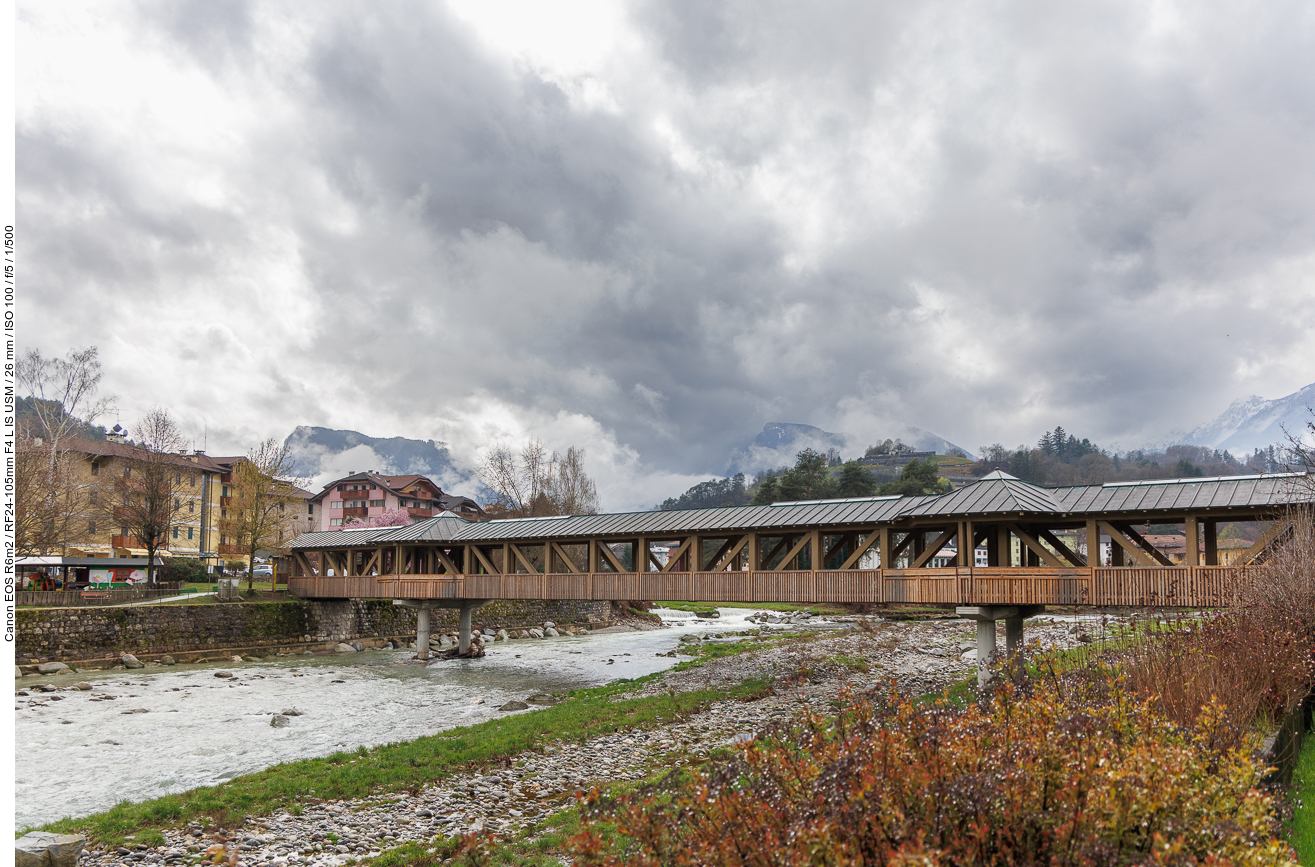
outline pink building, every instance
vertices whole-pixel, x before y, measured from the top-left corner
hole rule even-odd
[[[330,483],[311,502],[318,506],[320,530],[336,529],[353,518],[366,519],[394,509],[405,509],[414,522],[446,511],[451,511],[464,518],[474,521],[487,520],[484,512],[475,501],[465,497],[445,494],[435,482],[422,475],[384,476],[371,471],[352,474]]]

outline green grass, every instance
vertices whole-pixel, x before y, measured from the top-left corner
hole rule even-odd
[[[1293,776],[1289,796],[1293,803],[1294,814],[1288,828],[1288,841],[1297,850],[1299,863],[1315,866],[1315,736],[1308,736],[1304,741]]]
[[[107,845],[119,845],[126,835],[206,817],[225,827],[237,824],[249,816],[268,814],[282,808],[297,811],[304,798],[349,799],[387,791],[414,791],[458,772],[497,765],[517,754],[560,739],[583,741],[623,729],[641,729],[688,717],[714,701],[725,699],[750,699],[764,694],[768,688],[764,681],[750,681],[728,690],[710,690],[619,700],[614,696],[634,689],[636,683],[658,676],[650,675],[637,681],[620,681],[601,688],[572,692],[569,699],[556,706],[448,731],[409,742],[281,764],[219,785],[201,788],[140,803],[124,803],[92,816],[53,822],[40,829],[58,832],[80,831]]]

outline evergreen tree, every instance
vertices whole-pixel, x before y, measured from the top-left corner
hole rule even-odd
[[[838,484],[837,493],[844,497],[864,497],[871,496],[876,492],[877,486],[870,472],[857,461],[843,463],[843,465]]]

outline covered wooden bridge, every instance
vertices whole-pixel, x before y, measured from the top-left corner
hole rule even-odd
[[[1315,501],[1315,476],[1288,474],[1112,483],[1099,486],[1042,488],[998,472],[954,492],[937,496],[864,498],[683,511],[651,512],[469,522],[449,512],[405,527],[311,532],[293,541],[292,593],[310,598],[481,599],[577,599],[824,602],[1026,605],[1040,604],[1202,606],[1223,604],[1232,599],[1244,570],[1284,537],[1287,506]],[[1273,528],[1231,565],[1219,564],[1217,529],[1220,523],[1275,520]],[[1173,563],[1144,537],[1148,525],[1179,525],[1186,540],[1184,561]],[[973,562],[984,546],[986,565]]]
[[[491,599],[514,599],[747,602],[917,603],[950,606],[979,621],[979,658],[986,659],[995,645],[995,621],[1004,619],[1011,649],[1021,635],[1021,619],[1044,605],[1119,606],[1221,606],[1235,600],[1248,569],[1291,534],[1290,506],[1315,502],[1315,479],[1301,473],[1111,483],[1097,486],[1042,488],[997,471],[957,491],[937,496],[881,497],[783,503],[765,506],[501,520],[472,523],[449,512],[405,527],[310,532],[293,541],[290,592],[304,598],[387,598],[418,609],[421,654],[426,655],[430,606],[461,608],[461,652],[469,646],[470,612]],[[1228,566],[1219,562],[1218,527],[1222,522],[1271,521],[1271,529]],[[1147,527],[1179,525],[1186,540],[1183,562],[1172,562],[1145,537]],[[986,563],[974,562],[984,547]]]

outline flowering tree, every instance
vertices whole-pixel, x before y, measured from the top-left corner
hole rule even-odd
[[[381,527],[408,526],[412,521],[406,509],[397,508],[388,510],[379,515],[368,518],[364,521],[358,518],[353,518],[343,524],[344,529],[367,527]]]

